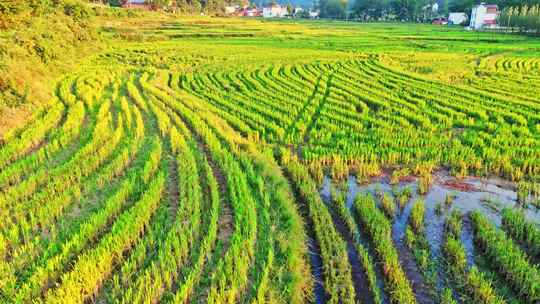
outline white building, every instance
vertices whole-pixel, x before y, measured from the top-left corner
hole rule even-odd
[[[487,5],[483,3],[482,4],[475,6],[472,10],[470,24],[470,28],[475,29],[479,29],[488,27],[492,28],[497,26],[498,9],[498,5]]]
[[[266,18],[282,18],[286,16],[288,14],[286,6],[282,6],[278,4],[272,4],[271,6],[263,7],[263,17]]]
[[[309,13],[309,17],[312,18],[318,18],[320,14],[321,13],[317,10],[310,10]]]
[[[244,10],[244,16],[247,17],[258,17],[262,16],[262,10],[261,10],[257,8],[248,8]]]
[[[433,13],[436,14],[438,13],[439,9],[439,5],[436,1],[432,6],[431,8]]]
[[[239,8],[238,6],[225,6],[225,14],[230,15],[235,13]]]
[[[453,12],[449,14],[448,20],[449,24],[457,25],[461,25],[465,23],[467,20],[467,16],[465,13],[461,12]]]

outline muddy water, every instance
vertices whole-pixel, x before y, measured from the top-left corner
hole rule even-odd
[[[434,259],[440,256],[444,233],[443,233],[446,216],[454,209],[460,210],[464,215],[472,211],[478,210],[485,214],[495,225],[500,226],[501,222],[500,211],[504,208],[517,208],[517,195],[514,185],[506,181],[496,178],[489,179],[473,178],[467,178],[459,181],[445,172],[439,172],[434,175],[434,181],[428,193],[422,196],[417,194],[417,184],[415,180],[401,183],[395,186],[390,185],[389,178],[385,176],[373,179],[369,184],[358,184],[354,176],[349,176],[346,185],[340,185],[347,190],[347,206],[351,208],[357,195],[364,192],[372,193],[376,197],[377,192],[382,191],[391,194],[395,190],[399,191],[410,186],[413,195],[405,209],[396,218],[393,224],[393,236],[399,248],[400,240],[406,231],[408,214],[413,202],[421,196],[424,200],[426,208],[425,224],[426,234]],[[471,223],[464,217],[462,240],[465,247],[469,265],[474,265],[474,250],[472,228]],[[331,196],[332,180],[325,176],[321,189],[321,196],[326,199]],[[540,212],[534,206],[525,210],[526,217],[533,222],[540,223]],[[453,195],[454,199],[450,206],[445,206],[444,202],[447,195]],[[442,207],[442,213],[438,214],[437,210],[439,203]]]
[[[363,272],[364,265],[360,262],[360,258],[354,246],[355,243],[360,245],[373,257],[375,256],[375,252],[371,245],[362,231],[358,228],[358,238],[354,239],[343,235],[343,231],[340,232],[347,242],[349,260],[356,261],[352,263],[353,277],[355,281],[356,288],[362,292],[361,303],[373,303],[377,304],[371,296],[372,293],[369,289],[366,275]],[[384,304],[390,303],[384,291],[383,271],[382,266],[378,263],[374,263],[374,268],[376,275],[376,288],[379,290],[381,298],[381,303]],[[354,201],[354,193],[347,190],[352,188],[357,183],[352,175],[347,181],[347,185],[336,190],[341,192],[346,191],[346,200],[347,206],[350,210]],[[321,192],[321,196],[324,202],[328,204],[331,202],[331,191],[333,186],[329,179],[325,179],[327,180],[323,185],[323,189]],[[344,224],[331,212],[334,222],[338,221],[337,226],[338,230],[345,229]],[[359,278],[363,282],[356,282]],[[329,207],[329,211],[333,208]]]
[[[322,259],[320,255],[320,249],[318,245],[312,239],[308,237],[308,247],[311,265],[311,269],[313,278],[315,282],[314,291],[314,304],[322,304],[326,303],[326,295],[322,280],[323,278]]]
[[[491,179],[469,178],[459,181],[460,184],[467,185],[472,191],[462,191],[448,184],[457,181],[445,173],[437,173],[429,192],[423,197],[426,207],[426,234],[434,255],[439,255],[443,236],[442,232],[446,215],[453,209],[458,209],[464,214],[476,210],[480,210],[499,227],[501,223],[500,209],[517,207],[517,194],[515,190],[509,188],[511,184],[499,179]],[[347,183],[348,188],[347,197],[347,206],[352,207],[355,197],[361,192],[369,192],[375,195],[377,191],[392,193],[393,188],[387,177],[374,178],[371,183],[358,185],[354,176],[349,176]],[[413,193],[410,202],[414,202],[418,197],[416,180],[411,182],[402,182],[394,188],[400,190],[406,187],[410,187]],[[526,217],[533,222],[540,223],[540,212],[534,206],[525,210]],[[438,204],[443,204],[448,193],[455,196],[450,208],[443,208],[443,215],[437,215],[436,210]],[[330,197],[331,179],[325,177],[320,194],[326,198]],[[394,228],[403,230],[407,227],[405,223],[397,223]]]
[[[399,261],[412,285],[412,287],[418,303],[423,304],[430,304],[434,303],[432,291],[425,283],[421,272],[417,266],[413,255],[409,248],[406,246],[405,233],[412,208],[415,200],[414,199],[409,201],[407,205],[399,212],[392,225],[392,236],[395,246],[399,253]]]
[[[337,231],[346,242],[347,244],[347,250],[350,266],[351,264],[351,273],[353,280],[354,290],[355,288],[356,299],[358,303],[370,304],[374,304],[373,298],[369,295],[371,294],[368,283],[367,278],[363,270],[363,267],[360,261],[358,253],[355,248],[354,241],[351,236],[342,220],[333,212],[330,212]]]

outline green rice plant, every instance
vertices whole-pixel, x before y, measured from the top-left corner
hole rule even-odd
[[[99,282],[109,273],[113,270],[114,262],[115,257],[131,246],[139,237],[141,232],[150,219],[153,212],[159,203],[165,180],[162,172],[151,184],[148,190],[138,202],[127,213],[123,214],[112,228],[110,233],[102,239],[96,247],[86,253],[81,255],[71,271],[62,276],[62,284],[56,288],[48,292],[45,298],[45,302],[51,303],[60,302],[64,299],[68,298],[72,300],[79,299],[80,302],[96,293],[95,285]],[[82,277],[83,281],[79,281]]]
[[[349,209],[347,208],[344,195],[333,196],[332,197],[332,205],[335,211],[343,222],[345,223],[347,230],[355,242],[355,248],[361,261],[363,267],[363,271],[367,277],[370,290],[372,292],[373,298],[375,303],[382,303],[382,291],[377,284],[377,275],[375,271],[375,265],[373,259],[366,248],[360,243],[360,236],[357,225]]]
[[[461,237],[462,225],[462,215],[460,210],[458,209],[454,209],[450,214],[445,223],[445,228],[446,232],[453,236],[453,237],[458,239]]]
[[[427,194],[431,185],[433,181],[433,178],[430,172],[427,174],[421,175],[418,182],[418,193],[424,195],[422,194]]]
[[[483,303],[507,303],[501,297],[497,295],[491,283],[484,274],[480,272],[476,266],[468,267],[465,249],[460,240],[461,230],[461,215],[457,212],[453,212],[449,219],[447,220],[446,229],[447,230],[446,239],[443,246],[443,252],[445,259],[446,268],[450,275],[451,280],[455,283],[458,291],[464,296],[467,301]]]
[[[26,157],[14,162],[9,166],[0,172],[0,188],[7,188],[7,186],[18,183],[31,172],[36,170],[60,151],[66,148],[66,146],[80,134],[83,122],[86,115],[84,104],[80,103],[76,103],[67,110],[66,119],[59,130],[54,130],[48,139],[49,143],[43,146],[42,148]]]
[[[348,262],[345,242],[334,229],[331,216],[318,195],[317,196],[316,186],[310,178],[307,170],[296,161],[293,160],[286,163],[287,169],[307,206],[313,225],[314,231],[321,248],[321,252],[323,263],[323,273],[325,290],[329,295],[329,303],[337,303],[348,302],[353,303],[355,298],[355,292],[352,284],[350,264]]]
[[[453,193],[447,193],[445,197],[445,205],[446,207],[450,207],[452,205],[455,198],[455,194]]]
[[[385,279],[387,291],[390,295],[391,301],[398,303],[417,303],[409,282],[403,270],[400,265],[398,258],[398,254],[393,244],[391,236],[391,226],[388,220],[381,211],[378,210],[372,197],[365,194],[361,194],[356,198],[355,205],[355,209],[356,215],[364,230],[368,233],[379,259],[383,266],[385,274]]]
[[[60,121],[66,107],[61,102],[56,102],[51,105],[50,110],[41,117],[26,128],[19,136],[19,137],[10,141],[6,144],[0,147],[0,171],[8,165],[40,143],[44,138]]]
[[[436,289],[437,275],[437,261],[432,258],[431,249],[425,234],[425,225],[424,221],[425,213],[425,205],[423,200],[420,199],[415,202],[410,215],[408,227],[406,228],[405,235],[405,239],[407,246],[412,252],[418,267],[425,279],[426,283],[432,287],[434,292]]]
[[[448,288],[445,288],[442,293],[441,298],[441,304],[455,304],[459,303],[454,299],[452,292],[452,290]]]
[[[423,200],[420,199],[415,202],[411,212],[410,221],[411,226],[414,230],[415,232],[420,233],[424,230],[425,205]]]
[[[32,271],[28,278],[18,291],[16,297],[17,301],[26,301],[33,297],[39,296],[39,291],[46,285],[45,281],[53,279],[58,273],[52,270],[59,269],[71,258],[99,234],[100,229],[112,218],[119,213],[126,202],[136,191],[137,186],[142,186],[149,182],[149,178],[145,180],[141,178],[141,173],[144,168],[150,168],[147,164],[151,163],[153,172],[157,171],[159,164],[159,157],[157,160],[151,156],[156,153],[160,154],[160,149],[155,146],[145,152],[148,158],[139,166],[132,169],[126,179],[122,181],[115,193],[104,203],[104,207],[97,212],[82,225],[70,237],[65,243],[61,244],[61,249],[53,246],[49,250],[45,252],[44,257],[49,257],[40,259],[37,264],[32,267]],[[48,269],[48,271],[43,271],[43,269]]]
[[[383,193],[382,195],[381,202],[381,206],[386,215],[390,218],[394,218],[396,213],[396,206],[395,202],[388,193]]]
[[[401,168],[403,169],[395,170],[392,173],[392,175],[390,180],[390,184],[394,185],[399,183],[401,178],[408,177],[406,176],[410,175],[410,169],[408,168]]]
[[[540,287],[538,284],[540,277],[540,271],[537,266],[530,264],[526,255],[512,240],[508,238],[504,232],[496,229],[494,225],[487,220],[486,217],[478,212],[473,212],[471,216],[473,222],[475,237],[475,241],[482,252],[490,260],[495,263],[496,267],[523,300],[532,303],[540,297],[539,293]]]
[[[411,191],[412,191],[410,187],[406,187],[402,189],[402,190],[395,194],[396,200],[397,198],[398,206],[399,206],[401,210],[403,210],[409,201],[412,195]]]
[[[49,20],[39,17],[46,3],[16,16],[27,29],[7,28],[0,35],[1,86],[0,118],[0,302],[71,302],[190,303],[304,303],[313,299],[313,279],[309,273],[308,232],[312,232],[321,252],[323,285],[330,303],[352,303],[357,297],[346,250],[358,251],[374,301],[379,304],[384,298],[376,279],[384,279],[391,303],[415,303],[413,289],[406,277],[393,242],[391,219],[411,201],[412,188],[396,189],[418,177],[417,191],[425,195],[433,182],[447,170],[458,177],[494,175],[517,183],[518,198],[523,208],[538,201],[540,110],[538,93],[540,65],[533,38],[404,24],[362,24],[301,20],[291,21],[169,15],[162,12],[136,14],[137,18],[116,19],[120,11],[96,7],[97,16],[64,30],[64,19],[80,12],[72,5]],[[474,214],[475,237],[480,255],[496,268],[499,276],[526,303],[539,302],[537,288],[537,227],[516,210],[502,211],[502,232]],[[461,238],[462,215],[456,210],[448,215],[443,250],[450,278],[463,302],[504,303],[487,275],[468,265]],[[328,205],[321,202],[317,185],[322,184],[326,167],[343,192],[349,186],[347,178],[352,172],[361,187],[372,182],[386,182],[388,172],[394,198],[376,188],[382,211],[368,195],[356,199],[353,216],[341,194]],[[424,229],[425,205],[414,201],[405,239],[421,271],[430,275],[434,263]],[[50,51],[56,36],[62,35],[67,45],[84,43],[85,26],[99,28],[104,48],[85,45],[92,52],[77,49],[77,55]],[[352,250],[338,233],[328,207],[342,220],[355,244]],[[454,203],[450,192],[435,210],[439,216]],[[360,233],[368,238],[377,256],[372,257],[359,241]],[[443,303],[456,303],[448,288],[436,299]],[[17,23],[8,7],[3,27]],[[504,16],[531,15],[538,8],[526,7],[525,11]],[[383,267],[383,276],[376,278],[374,257]],[[35,100],[35,88],[50,87],[37,95],[50,101]],[[24,126],[3,131],[19,118]],[[29,49],[40,58],[23,59]],[[12,107],[13,98],[24,107]],[[280,165],[273,158],[281,153]],[[72,40],[71,32],[82,34]],[[134,36],[142,40],[125,41]]]

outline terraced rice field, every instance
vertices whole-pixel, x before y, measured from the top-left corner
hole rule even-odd
[[[55,87],[55,97],[23,127],[5,133],[0,143],[0,301],[7,303],[504,303],[538,303],[540,299],[540,199],[540,63],[537,40],[522,40],[508,46],[507,36],[497,37],[503,42],[481,41],[473,34],[459,31],[441,32],[434,27],[376,26],[345,28],[343,23],[253,23],[255,28],[280,29],[286,34],[262,35],[254,28],[247,36],[204,33],[220,27],[236,33],[233,20],[200,28],[200,38],[186,37],[184,29],[170,24],[144,32],[156,40],[151,42],[121,42],[89,59],[84,66],[61,79]],[[402,58],[419,56],[443,59],[430,73],[420,72]],[[447,81],[439,76],[455,64],[466,72],[455,81]],[[454,37],[443,40],[457,50],[434,53],[444,35]],[[459,53],[474,43],[478,50]],[[464,61],[452,61],[457,53]]]

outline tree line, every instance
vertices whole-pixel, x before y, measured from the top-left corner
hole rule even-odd
[[[6,27],[16,21],[30,17],[40,17],[60,13],[68,16],[78,22],[84,22],[91,16],[92,12],[88,7],[78,0],[2,0],[0,3],[0,27]]]
[[[226,5],[237,4],[249,5],[249,0],[146,0],[145,3],[154,9],[189,14],[204,12],[213,13],[219,13],[223,12]],[[127,0],[90,0],[90,2],[105,4],[115,7],[121,6],[127,2]]]
[[[511,6],[504,9],[499,17],[499,24],[508,28],[512,30],[512,31],[517,30],[524,33],[529,33],[540,34],[540,4],[528,6],[529,5],[517,6]]]
[[[449,12],[465,12],[469,17],[473,6],[484,2],[498,5],[500,9],[513,8],[519,7],[519,11],[522,7],[527,7],[527,10],[540,4],[540,0],[493,0],[489,1],[473,0],[349,0],[319,0],[315,2],[315,7],[319,9],[321,17],[342,19],[349,18],[378,21],[385,20],[423,22],[428,22],[437,17],[447,17]]]

